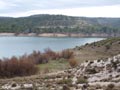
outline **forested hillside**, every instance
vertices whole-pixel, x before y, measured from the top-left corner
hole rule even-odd
[[[32,15],[34,16],[24,17],[17,18],[5,17],[0,17],[0,30],[1,34],[3,32],[22,33],[38,33],[36,34],[43,33],[79,33],[91,35],[92,34],[106,34],[112,36],[120,36],[120,18],[93,18],[79,17],[75,17],[59,15]]]

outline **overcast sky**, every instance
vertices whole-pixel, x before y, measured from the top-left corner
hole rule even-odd
[[[19,17],[32,15],[37,14],[60,14],[72,16],[77,16],[94,17],[120,17],[120,0],[0,0],[0,16],[6,16]]]

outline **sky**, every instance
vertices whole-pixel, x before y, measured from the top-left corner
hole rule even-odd
[[[120,17],[120,0],[0,0],[0,16],[17,17],[21,17],[28,16],[36,14],[59,14],[71,16],[76,16],[93,17]]]

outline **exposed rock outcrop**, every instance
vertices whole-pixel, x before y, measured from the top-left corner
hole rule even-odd
[[[118,55],[111,58],[109,58],[105,60],[101,60],[87,61],[79,65],[78,67],[70,69],[63,71],[59,71],[55,73],[50,73],[46,75],[38,76],[34,77],[36,78],[31,78],[24,80],[18,82],[17,80],[15,81],[10,79],[5,81],[3,79],[4,83],[0,81],[1,90],[120,90],[120,55]]]

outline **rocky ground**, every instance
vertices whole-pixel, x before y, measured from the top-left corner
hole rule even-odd
[[[67,69],[69,70],[60,71],[52,73],[45,74],[26,77],[20,78],[20,77],[9,79],[0,79],[0,90],[120,90],[120,54],[111,58],[105,59],[100,59],[92,61],[86,61],[82,63],[78,66],[75,68]]]

